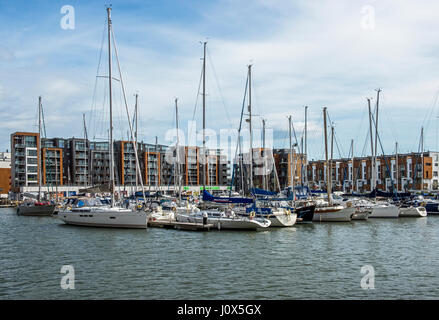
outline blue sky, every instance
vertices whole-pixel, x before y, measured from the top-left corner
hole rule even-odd
[[[348,156],[350,141],[354,139],[356,156],[368,154],[370,148],[366,141],[368,125],[366,96],[375,98],[375,88],[382,87],[379,127],[385,153],[393,152],[397,140],[401,152],[417,151],[421,126],[425,126],[425,149],[438,150],[438,110],[435,101],[439,88],[439,43],[437,39],[439,2],[423,0],[413,3],[393,0],[369,1],[305,1],[267,0],[245,1],[170,1],[112,1],[112,16],[129,106],[133,109],[135,92],[139,93],[140,113],[140,140],[152,143],[157,134],[160,143],[165,143],[165,132],[174,126],[174,97],[179,97],[180,125],[186,130],[188,121],[193,119],[201,68],[202,47],[199,42],[208,38],[207,81],[207,126],[214,130],[238,128],[239,119],[248,63],[253,63],[253,95],[254,125],[257,130],[261,127],[261,118],[267,119],[267,128],[274,130],[274,147],[287,147],[287,116],[291,114],[298,136],[303,130],[304,105],[309,105],[309,158],[323,158],[322,107],[326,106],[335,125],[337,141],[342,156]],[[0,5],[0,109],[3,119],[0,129],[0,150],[10,149],[10,134],[15,131],[36,131],[38,95],[42,95],[47,135],[51,137],[83,136],[82,114],[86,113],[90,138],[102,139],[106,137],[107,108],[105,97],[106,81],[100,78],[94,91],[102,37],[106,21],[105,1],[2,1]],[[119,90],[115,90],[115,139],[126,138],[128,127]],[[63,30],[60,25],[61,9],[66,4],[75,8],[75,30]],[[374,28],[364,28],[365,11],[374,10]],[[104,49],[99,75],[106,75],[106,53]],[[201,124],[201,97],[199,97],[195,119]]]

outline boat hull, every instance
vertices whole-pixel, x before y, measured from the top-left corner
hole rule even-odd
[[[21,205],[17,207],[17,213],[18,215],[29,216],[51,216],[54,212],[57,206],[53,205],[43,205],[39,206],[29,205],[30,206],[25,205]]]
[[[425,205],[426,210],[428,215],[439,215],[439,203],[434,202],[430,203],[427,202]]]
[[[271,225],[271,221],[266,219],[262,220],[257,218],[250,219],[221,217],[222,218],[208,217],[207,220],[207,224],[212,224],[215,229],[222,230],[252,230],[254,231],[267,228]],[[177,214],[177,221],[182,222],[203,223],[203,217],[198,215],[193,215]]]
[[[147,216],[145,212],[126,211],[122,212],[91,211],[89,212],[59,212],[58,217],[61,220],[70,225],[93,227],[118,228],[124,228],[147,229]]]
[[[289,227],[293,226],[296,222],[297,218],[297,214],[295,213],[294,213],[275,212],[267,217],[271,222],[270,228],[271,227]]]
[[[297,217],[296,224],[299,223],[309,223],[313,221],[313,219],[315,211],[316,206],[314,205],[310,205],[312,206],[306,206],[298,208],[296,208],[295,213],[296,211]]]
[[[399,208],[395,206],[391,205],[389,206],[377,206],[372,208],[372,212],[369,216],[369,218],[398,218],[399,216]]]
[[[425,217],[427,216],[427,212],[425,208],[423,207],[409,207],[405,208],[399,208],[399,217]]]
[[[350,222],[354,213],[355,213],[355,208],[351,207],[342,208],[336,207],[337,208],[325,207],[320,208],[316,208],[314,213],[313,222]]]

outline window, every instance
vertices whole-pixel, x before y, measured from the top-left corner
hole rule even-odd
[[[27,155],[30,156],[34,156],[36,157],[38,155],[37,150],[27,150]]]
[[[38,163],[38,159],[36,158],[28,158],[27,161],[28,164],[36,164]]]

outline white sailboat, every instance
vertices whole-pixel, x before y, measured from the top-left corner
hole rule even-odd
[[[320,204],[317,203],[314,213],[312,222],[350,222],[355,212],[355,208],[352,206],[352,202],[345,205],[334,205],[333,202],[331,191],[332,182],[330,162],[328,160],[327,133],[326,108],[325,106],[323,109],[324,126],[325,144],[326,167],[327,189],[327,195],[328,199],[326,203]]]
[[[257,218],[253,216],[245,217],[239,216],[229,207],[222,210],[218,209],[203,209],[199,211],[184,212],[183,210],[177,210],[176,216],[176,220],[180,222],[203,223],[207,217],[207,224],[213,224],[215,228],[221,229],[240,230],[257,230],[270,227],[271,223],[270,220],[262,218]],[[204,161],[203,170],[203,193],[206,189],[206,179],[207,175],[206,168],[207,167],[205,137],[206,128],[205,123],[205,106],[206,88],[205,83],[206,75],[205,77],[206,69],[206,46],[207,42],[203,42],[203,89],[203,141],[202,156]],[[251,110],[251,99],[249,102],[249,110]],[[251,71],[251,66],[249,66],[249,76]],[[250,167],[252,161],[250,155]],[[252,179],[252,175],[250,175],[250,179]],[[206,206],[206,202],[202,205]]]
[[[147,215],[144,210],[128,209],[114,206],[114,166],[113,135],[112,112],[112,84],[111,61],[111,36],[112,32],[111,17],[111,8],[107,7],[108,27],[108,44],[109,72],[108,76],[109,82],[109,96],[110,118],[110,172],[111,194],[111,206],[104,206],[87,204],[81,207],[71,208],[60,212],[58,218],[65,222],[66,224],[82,226],[103,227],[128,228],[138,228],[147,229]],[[135,141],[135,150],[137,159],[137,144]],[[138,167],[138,160],[136,164]],[[116,55],[117,58],[117,50]]]

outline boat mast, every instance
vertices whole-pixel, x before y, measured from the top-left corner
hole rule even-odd
[[[206,81],[205,77],[206,73],[206,47],[207,41],[203,42],[203,95],[202,93],[203,99],[203,146],[202,150],[203,154],[202,156],[203,162],[203,192],[206,188],[206,179],[207,171],[206,173],[207,166],[206,151],[205,146],[206,142],[205,129],[206,131],[205,106],[206,108],[205,100],[206,94],[205,89]]]
[[[375,169],[374,171],[375,163],[374,151],[373,142],[372,121],[372,115],[370,101],[372,99],[368,98],[367,99],[368,103],[369,119],[370,134],[371,148],[372,165],[371,166],[371,193],[374,189],[374,185],[375,183],[374,179],[374,175]]]
[[[399,188],[398,183],[399,185],[398,180],[398,168],[399,170],[398,163],[398,142],[396,142],[395,145],[396,161],[395,159],[396,169],[396,192],[398,192],[398,186]]]
[[[374,155],[375,155],[374,174],[375,181],[374,186],[376,190],[377,188],[377,174],[378,176],[377,167],[377,162],[376,164],[377,156],[377,148],[378,140],[377,142],[378,136],[378,126],[379,106],[379,97],[381,90],[382,89],[376,89],[377,93],[376,111],[375,120],[375,150]]]
[[[111,200],[111,207],[114,207],[114,194],[115,190],[114,177],[114,155],[113,136],[112,101],[112,67],[111,44],[111,7],[107,7],[108,27],[108,61],[109,73],[108,77],[109,81],[109,97],[110,115],[109,113],[110,121],[110,162],[110,168]]]
[[[305,106],[305,123],[304,136],[305,150],[304,148],[305,166],[305,178],[304,176],[305,186],[309,185],[308,184],[308,178],[307,174],[308,170],[308,166],[307,147],[307,114],[308,106]]]
[[[329,169],[328,153],[327,134],[327,121],[326,116],[327,118],[326,111],[326,107],[324,107],[323,110],[324,124],[325,148],[326,168],[327,168],[326,172],[327,184],[327,188],[328,202],[331,207],[332,204],[331,185],[330,173],[328,167]]]
[[[292,120],[290,119],[292,118],[291,115],[288,117],[289,123],[289,140],[290,158],[290,182],[291,192],[293,192],[293,196],[292,205],[294,201],[295,200],[294,193],[294,183],[293,164],[293,150],[292,143],[291,124]]]
[[[135,144],[137,148],[138,142],[138,95],[136,92],[135,97]],[[138,177],[139,173],[137,169],[138,164],[138,160],[136,155],[135,161],[136,167],[136,172],[135,183],[136,187],[135,192],[137,192],[138,186]],[[145,200],[146,202],[146,199]]]
[[[86,175],[84,183],[84,187],[87,188],[87,181],[89,177],[89,175],[87,175],[88,167],[88,156],[87,139],[88,139],[87,135],[87,131],[85,117],[85,113],[83,113],[83,117],[84,135],[84,143],[86,154],[86,169],[87,167]]]
[[[263,128],[262,135],[263,140],[262,151],[262,156],[264,160],[264,173],[262,177],[263,177],[263,187],[266,191],[268,189],[266,186],[266,179],[267,181],[266,172],[266,163],[265,156],[266,158],[265,149],[265,119],[262,119]]]
[[[331,184],[332,186],[332,170],[333,154],[334,136],[334,127],[331,122],[331,151],[329,164]]]
[[[248,65],[248,77],[249,81],[248,102],[249,122],[250,147],[249,157],[250,167],[250,188],[249,192],[253,186],[253,149],[252,128],[252,124],[251,95],[251,70],[252,64]]]
[[[421,127],[421,166],[422,164],[421,173],[421,193],[423,193],[424,185],[423,183],[424,179],[424,129],[425,128]]]
[[[179,148],[179,134],[178,115],[178,106],[177,101],[178,103],[178,98],[175,98],[176,119],[177,138],[176,147],[176,177],[175,179],[177,183],[178,181],[178,192],[179,204],[181,204],[181,186],[180,167],[180,158],[179,153],[180,155]]]
[[[156,190],[156,194],[158,191],[158,187],[159,169],[159,163],[158,146],[158,138],[156,135],[155,140],[155,144],[156,162],[157,166],[156,167],[156,175],[155,180]]]
[[[351,177],[351,192],[353,195],[354,191],[354,141],[352,138],[351,143],[351,147],[352,153],[351,160],[352,164],[351,171],[352,176]]]
[[[41,101],[42,99],[40,95],[39,98],[39,103],[38,107],[39,113],[39,126],[38,145],[39,151],[38,155],[38,159],[40,159],[38,166],[39,167],[38,178],[38,202],[42,201],[41,200],[41,176],[42,170],[41,165],[42,167],[41,155],[41,151],[40,153],[41,147]]]

